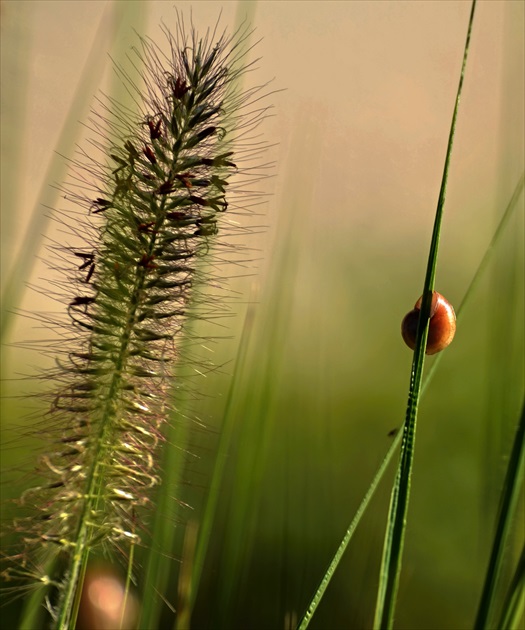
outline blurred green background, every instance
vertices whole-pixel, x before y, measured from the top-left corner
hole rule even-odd
[[[270,80],[272,115],[260,129],[270,146],[264,160],[274,164],[255,187],[266,196],[256,215],[243,218],[250,234],[242,245],[252,248],[245,266],[223,265],[224,278],[231,277],[232,317],[217,326],[196,327],[195,365],[212,363],[221,369],[188,379],[196,395],[184,411],[207,427],[192,423],[181,501],[191,505],[177,516],[181,542],[187,524],[199,521],[212,480],[213,465],[247,305],[251,304],[246,357],[232,393],[233,437],[226,454],[226,471],[192,628],[292,628],[301,617],[391,441],[388,433],[403,422],[412,356],[399,337],[400,322],[421,292],[470,7],[469,2],[295,2],[216,2],[175,3],[202,34],[217,21],[231,30],[239,9],[254,17],[257,69],[246,77],[246,87]],[[523,398],[524,364],[523,197],[458,325],[458,330],[420,407],[414,475],[396,628],[471,628],[485,572],[505,465]],[[61,200],[48,185],[63,181],[61,152],[71,156],[71,134],[60,135],[78,83],[87,93],[72,127],[83,133],[92,93],[113,83],[108,53],[126,52],[137,40],[131,28],[159,39],[158,21],[175,24],[173,2],[134,3],[18,1],[2,3],[2,287],[14,277],[22,295],[21,309],[37,313],[58,308],[26,284],[46,293],[46,266],[21,248],[28,225],[60,240],[60,225],[39,223],[46,212],[41,203],[60,207]],[[436,289],[459,306],[524,167],[524,3],[483,1],[478,6],[452,161],[439,260]],[[359,528],[311,626],[315,628],[366,628],[371,626],[393,467]],[[12,397],[24,392],[23,375],[53,364],[51,359],[9,345],[43,336],[38,317],[10,319],[2,354],[3,500],[20,493],[12,484],[23,461],[33,458],[34,443],[17,441],[26,428],[26,403]],[[510,557],[518,552],[525,520],[522,502]],[[166,598],[176,605],[177,560],[173,560],[173,595]],[[168,614],[162,627],[172,627]]]

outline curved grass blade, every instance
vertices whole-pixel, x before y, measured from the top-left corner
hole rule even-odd
[[[495,591],[501,571],[503,556],[511,522],[516,509],[521,487],[523,483],[523,477],[525,442],[525,402],[522,408],[521,416],[508,465],[500,503],[498,519],[489,563],[474,628],[478,630],[483,630],[493,626],[492,621],[495,602]]]
[[[501,617],[496,627],[506,630],[512,630],[520,628],[519,623],[523,615],[525,607],[525,546],[524,546],[515,572],[508,590],[507,596],[505,600]]]

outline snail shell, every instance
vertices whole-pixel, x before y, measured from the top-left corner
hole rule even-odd
[[[438,353],[449,345],[453,340],[456,330],[456,318],[454,310],[451,304],[439,293],[433,291],[430,313],[429,329],[426,350],[426,354],[430,355]],[[401,329],[403,338],[405,342],[412,350],[415,348],[417,327],[420,310],[421,309],[422,297],[416,303],[414,309],[407,314],[403,320]]]

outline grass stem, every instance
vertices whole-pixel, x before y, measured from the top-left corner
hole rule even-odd
[[[465,72],[476,4],[476,0],[473,0],[470,15],[459,82],[452,119],[433,231],[425,280],[409,389],[406,417],[404,425],[399,467],[393,488],[384,545],[374,623],[374,629],[392,628],[399,582],[406,526],[415,443],[417,412],[420,397],[425,351],[428,333],[430,309],[434,286],[440,235],[450,163],[459,107]]]

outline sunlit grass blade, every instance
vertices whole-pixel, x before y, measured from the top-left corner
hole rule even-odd
[[[174,497],[179,497],[185,463],[180,454],[181,449],[189,451],[190,428],[187,419],[182,417],[187,402],[180,395],[172,401],[175,411],[172,416],[163,455],[163,483],[157,496],[156,509],[152,539],[154,546],[147,555],[147,568],[144,586],[144,600],[140,624],[145,627],[158,627],[162,603],[176,607],[175,625],[184,624],[189,620],[197,587],[194,583],[194,575],[199,581],[201,565],[194,557],[196,536],[202,541],[202,527],[193,521],[186,522],[185,551],[179,575],[179,597],[175,605],[176,594],[166,592],[172,575],[171,570],[173,562],[172,552],[176,546],[177,534],[175,525],[178,519],[184,521],[185,517],[177,519],[179,506]],[[250,27],[250,17],[243,11],[238,14],[230,46],[236,51],[229,68],[232,78],[227,86],[225,100],[236,105],[224,110],[224,125],[231,126],[231,134],[219,142],[220,150],[224,154],[235,149],[239,111],[247,105],[242,92],[243,78],[248,66],[247,57],[251,49],[253,31]],[[208,273],[205,259],[195,264],[204,278]],[[211,512],[204,531],[204,537],[209,536],[213,517]],[[191,341],[193,331],[186,327],[184,340]],[[199,545],[197,551],[203,559],[207,548]],[[194,318],[199,318],[197,303]],[[219,477],[213,482],[220,483]]]
[[[231,413],[244,420],[237,439],[244,446],[238,449],[235,466],[234,488],[232,492],[234,502],[221,553],[221,577],[219,607],[217,618],[218,627],[229,627],[234,604],[239,598],[255,538],[254,533],[257,524],[258,508],[257,489],[261,487],[269,457],[271,442],[277,420],[274,412],[276,384],[279,378],[282,356],[281,349],[285,343],[288,321],[281,316],[290,309],[291,297],[288,287],[293,286],[297,245],[290,232],[284,240],[287,250],[281,253],[276,265],[279,273],[269,289],[273,299],[269,312],[264,319],[265,327],[262,333],[265,345],[259,356],[256,364],[251,363],[251,369],[243,375],[244,384],[241,398],[236,396]]]
[[[20,182],[20,168],[23,163],[23,147],[19,140],[20,132],[23,128],[26,112],[27,92],[30,73],[30,39],[28,35],[28,26],[31,22],[32,7],[20,3],[19,9],[23,11],[21,19],[12,21],[13,31],[6,28],[2,30],[1,76],[2,80],[2,115],[0,121],[1,134],[1,169],[2,185],[0,189],[0,232],[2,239],[0,254],[0,282],[3,286],[16,251],[16,232],[20,214],[21,187]]]
[[[524,456],[525,444],[525,404],[523,405],[521,415],[508,465],[501,498],[497,523],[488,567],[475,624],[475,630],[484,630],[489,627],[493,627],[492,620],[494,612],[496,589],[501,569],[505,546],[523,483]]]
[[[400,575],[408,508],[415,442],[417,414],[420,396],[426,344],[428,335],[430,310],[434,287],[440,236],[449,170],[458,112],[467,61],[476,2],[473,0],[469,20],[460,77],[450,130],[443,174],[431,243],[422,297],[421,309],[418,322],[415,348],[411,374],[406,417],[403,429],[403,437],[399,465],[393,488],[384,544],[374,622],[374,629],[392,628]]]
[[[114,66],[129,92],[137,112],[111,97],[101,98],[90,120],[94,153],[78,150],[63,192],[82,209],[74,218],[64,209],[57,217],[74,235],[89,235],[76,246],[53,243],[49,265],[56,264],[64,273],[63,285],[76,292],[66,294],[63,319],[51,317],[48,324],[69,331],[68,343],[57,348],[56,370],[48,372],[50,408],[45,423],[52,426],[35,472],[45,478],[23,493],[18,504],[29,513],[14,524],[22,533],[18,548],[5,558],[9,565],[2,574],[7,581],[34,577],[19,569],[32,561],[38,568],[35,584],[49,587],[46,602],[56,629],[65,630],[76,624],[88,562],[98,555],[124,557],[127,593],[136,574],[135,553],[149,529],[144,516],[155,487],[160,483],[158,448],[168,440],[175,451],[165,448],[164,470],[174,470],[175,488],[186,452],[188,425],[180,415],[166,428],[168,418],[176,412],[168,392],[179,383],[177,369],[194,371],[190,355],[184,355],[182,329],[189,319],[215,320],[229,313],[228,292],[218,271],[224,254],[212,247],[221,215],[233,204],[229,214],[249,213],[258,192],[246,189],[258,176],[252,163],[267,146],[262,142],[254,143],[254,132],[265,117],[267,108],[259,106],[261,85],[241,93],[235,89],[240,77],[250,70],[245,46],[252,32],[243,27],[232,35],[217,33],[218,23],[202,37],[179,16],[174,33],[164,25],[160,26],[171,54],[166,57],[156,42],[141,36],[129,62],[142,81],[135,81],[123,65]],[[170,490],[159,497],[158,511],[165,526],[154,543],[169,557],[177,503]],[[224,150],[235,132],[237,154],[246,165],[232,162],[233,151]],[[233,175],[239,202],[225,192]],[[237,223],[233,218],[222,221],[234,235]],[[221,242],[234,264],[237,250]],[[213,297],[206,298],[202,287],[213,285]],[[60,266],[67,255],[74,260],[67,268]],[[54,556],[57,566],[47,571]]]
[[[239,417],[233,410],[232,401],[235,389],[239,386],[241,376],[246,368],[246,356],[250,338],[253,328],[254,308],[250,307],[247,311],[235,365],[235,370],[233,375],[222,421],[220,440],[215,458],[215,463],[205,509],[199,528],[189,586],[188,604],[188,620],[191,615],[198,591],[207,552],[212,536],[212,530],[216,512],[220,499],[225,468],[236,424]],[[183,620],[179,618],[177,627],[184,628]]]
[[[298,630],[306,630],[318,606],[321,601],[330,582],[356,529],[368,507],[400,443],[402,436],[401,430],[395,437],[377,471],[327,570],[320,583],[318,588],[298,626]],[[495,252],[498,242],[502,237],[506,228],[518,205],[519,200],[523,192],[525,181],[525,172],[519,179],[491,240],[486,249],[482,259],[478,265],[463,299],[457,310],[457,318],[460,322],[467,305],[481,279],[484,277],[488,264]],[[434,376],[444,354],[437,355],[425,377],[421,389],[420,399],[424,395]]]
[[[505,630],[517,630],[524,614],[525,608],[525,544],[509,587],[507,595],[505,599],[500,619],[496,627]]]
[[[3,339],[11,323],[13,314],[23,294],[26,280],[29,276],[35,262],[33,252],[41,250],[41,244],[50,216],[42,210],[43,206],[54,209],[61,192],[51,187],[49,183],[63,181],[68,166],[61,157],[54,155],[51,159],[43,180],[43,185],[37,196],[38,200],[33,209],[28,224],[28,228],[16,258],[16,262],[11,267],[12,271],[2,287],[0,337]],[[111,32],[107,27],[114,6],[110,3],[103,14],[90,50],[80,76],[77,89],[55,147],[66,155],[71,155],[81,128],[77,121],[84,119],[89,109],[92,97],[96,90],[106,59],[105,51],[109,49]]]
[[[298,630],[306,630],[309,625],[341,560],[345,551],[370,503],[383,477],[386,472],[401,441],[403,431],[399,431],[396,435],[387,453],[381,463],[357,510],[355,515],[346,532],[313,598],[308,608],[298,626]]]

